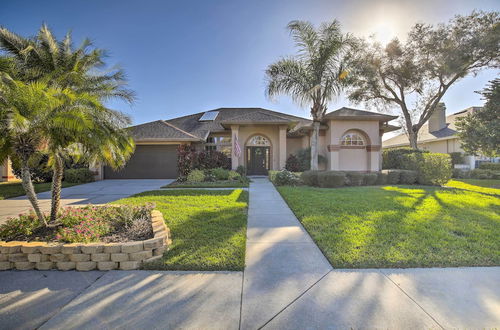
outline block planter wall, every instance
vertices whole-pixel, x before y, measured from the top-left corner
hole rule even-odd
[[[0,270],[8,270],[12,269],[23,270],[51,270],[49,269],[86,271],[95,270],[111,270],[115,269],[126,270],[139,269],[144,262],[149,262],[160,259],[171,243],[169,229],[165,224],[161,212],[153,209],[152,216],[153,238],[146,240],[121,243],[76,243],[68,244],[18,241],[0,242]]]

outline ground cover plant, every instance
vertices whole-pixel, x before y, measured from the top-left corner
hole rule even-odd
[[[341,189],[325,189],[309,187],[294,187],[284,186],[277,189],[334,267],[347,268],[486,266],[500,266],[500,198],[472,191],[442,187],[416,186],[392,186],[348,187]]]
[[[59,211],[56,222],[48,227],[43,224],[34,213],[21,214],[17,217],[9,219],[5,224],[0,225],[0,240],[35,241],[76,243],[105,242],[123,242],[148,239],[154,237],[151,222],[151,214],[154,204],[146,203],[138,206],[99,206],[91,205],[83,207],[71,207],[63,208]]]
[[[151,263],[147,268],[173,270],[244,270],[248,197],[248,192],[240,189],[230,190],[178,190],[148,191],[114,202],[129,205],[141,205],[148,202],[156,204],[156,209],[162,212],[165,221],[171,232],[172,244],[161,260]]]
[[[20,182],[0,182],[0,200],[21,196],[25,195],[25,192]],[[51,183],[35,183],[33,185],[36,193],[44,192],[46,191],[50,191],[51,187]],[[71,183],[63,181],[62,186],[64,188],[74,186],[79,184],[77,183]]]
[[[235,188],[248,187],[250,180],[244,175],[242,175],[236,171],[226,169],[219,167],[217,168],[212,168],[203,170],[197,169],[192,169],[185,177],[181,176],[175,181],[161,188],[228,188],[233,187]]]

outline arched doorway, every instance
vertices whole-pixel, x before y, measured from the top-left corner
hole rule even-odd
[[[250,175],[267,175],[269,168],[270,170],[271,152],[271,145],[270,140],[266,137],[262,135],[254,135],[249,138],[245,144],[247,173]]]

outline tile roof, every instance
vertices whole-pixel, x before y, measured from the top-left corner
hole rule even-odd
[[[471,107],[456,113],[450,115],[446,117],[446,126],[438,131],[428,132],[428,123],[422,126],[419,132],[418,142],[423,142],[435,140],[440,139],[447,139],[455,138],[455,134],[457,133],[456,123],[456,119],[464,116],[473,111],[481,108],[479,107]],[[409,145],[409,140],[405,133],[403,133],[398,135],[387,140],[383,141],[383,147],[392,147]]]

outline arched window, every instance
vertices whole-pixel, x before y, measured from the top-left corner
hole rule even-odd
[[[269,146],[271,145],[269,140],[265,137],[260,135],[255,135],[257,136],[254,136],[248,141],[247,146]]]
[[[344,146],[361,146],[365,145],[365,141],[361,135],[355,132],[348,132],[342,137],[341,141],[341,145]]]

